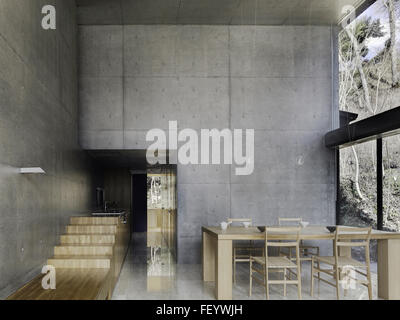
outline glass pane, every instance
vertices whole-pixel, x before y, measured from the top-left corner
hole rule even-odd
[[[384,175],[383,182],[383,223],[384,229],[395,231],[400,231],[400,135],[396,135],[388,138],[383,139],[383,171]]]
[[[365,143],[346,148],[340,150],[340,190],[339,205],[340,211],[338,223],[343,225],[356,226],[367,226],[371,225],[376,228],[377,215],[376,196],[377,191],[376,176],[376,141],[371,141]]]
[[[370,117],[398,106],[398,102],[400,71],[400,55],[394,51],[399,49],[400,37],[394,37],[392,30],[396,30],[396,22],[400,17],[400,10],[397,4],[392,6],[385,0],[378,0],[359,16],[339,34],[339,98],[340,110],[359,114],[358,120]]]

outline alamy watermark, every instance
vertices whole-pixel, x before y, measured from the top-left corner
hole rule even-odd
[[[56,28],[56,8],[52,5],[46,5],[42,7],[42,14],[45,15],[42,19],[41,25],[44,30],[55,30]]]
[[[47,290],[52,289],[50,290],[55,290],[56,288],[56,270],[54,266],[50,265],[44,265],[42,269],[42,274],[46,274],[45,275],[42,279],[42,283],[41,281],[42,287],[43,289]]]
[[[343,289],[347,290],[352,289],[356,289],[357,280],[356,279],[356,272],[354,267],[349,265],[348,266],[344,266],[341,271],[341,280],[339,281]]]
[[[241,129],[224,129],[220,130],[216,129],[202,129],[198,131],[188,128],[178,131],[178,125],[177,121],[169,121],[169,127],[168,134],[162,129],[152,129],[147,132],[146,139],[147,142],[153,142],[147,149],[146,157],[149,164],[167,164],[167,149],[169,154],[168,159],[168,164],[178,164],[186,165],[191,164],[195,165],[199,164],[206,165],[212,164],[217,165],[222,164],[222,153],[223,155],[223,164],[229,165],[236,164],[235,175],[251,175],[254,170],[254,129],[246,129],[245,131]],[[181,144],[178,148],[179,142]]]

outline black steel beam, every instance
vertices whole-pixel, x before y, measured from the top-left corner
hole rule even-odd
[[[336,156],[336,225],[337,225],[341,224],[340,213],[340,205],[341,201],[340,188],[340,150],[335,150]]]
[[[377,229],[382,231],[383,227],[383,170],[382,149],[382,139],[380,138],[376,140],[377,144],[376,147],[377,163],[376,161],[377,169],[377,221]]]
[[[347,147],[356,144],[389,136],[400,133],[400,107],[395,108],[379,114],[353,123],[329,132],[325,136],[325,144],[327,148]]]
[[[343,126],[349,125],[349,123],[354,121],[358,118],[358,114],[344,111],[339,111],[340,125],[340,127],[345,127]]]

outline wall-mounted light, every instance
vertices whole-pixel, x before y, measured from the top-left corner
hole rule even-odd
[[[38,167],[32,167],[28,168],[20,168],[20,173],[23,174],[44,174],[46,173],[42,168]]]

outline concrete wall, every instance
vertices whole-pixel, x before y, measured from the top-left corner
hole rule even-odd
[[[74,1],[32,0],[0,0],[0,298],[4,298],[38,274],[48,258],[53,255],[53,247],[57,244],[69,217],[86,211],[90,206],[91,179],[86,170],[87,160],[78,146],[77,105],[77,55],[76,36],[77,32]],[[56,4],[58,22],[56,31],[46,31],[41,28],[41,9],[44,4]],[[40,166],[46,171],[46,175],[22,175],[17,173],[17,167]]]
[[[178,257],[180,262],[199,262],[201,250],[201,225],[214,225],[230,217],[252,217],[257,225],[277,223],[277,216],[301,216],[312,223],[329,224],[334,222],[334,154],[323,146],[323,135],[333,128],[332,106],[335,96],[333,53],[333,33],[331,27],[313,26],[143,26],[81,26],[79,30],[80,49],[80,139],[82,148],[90,149],[146,149],[145,137],[148,129],[155,128],[168,128],[168,120],[178,120],[178,128],[251,128],[255,129],[255,172],[250,176],[235,176],[234,166],[178,166]]]

